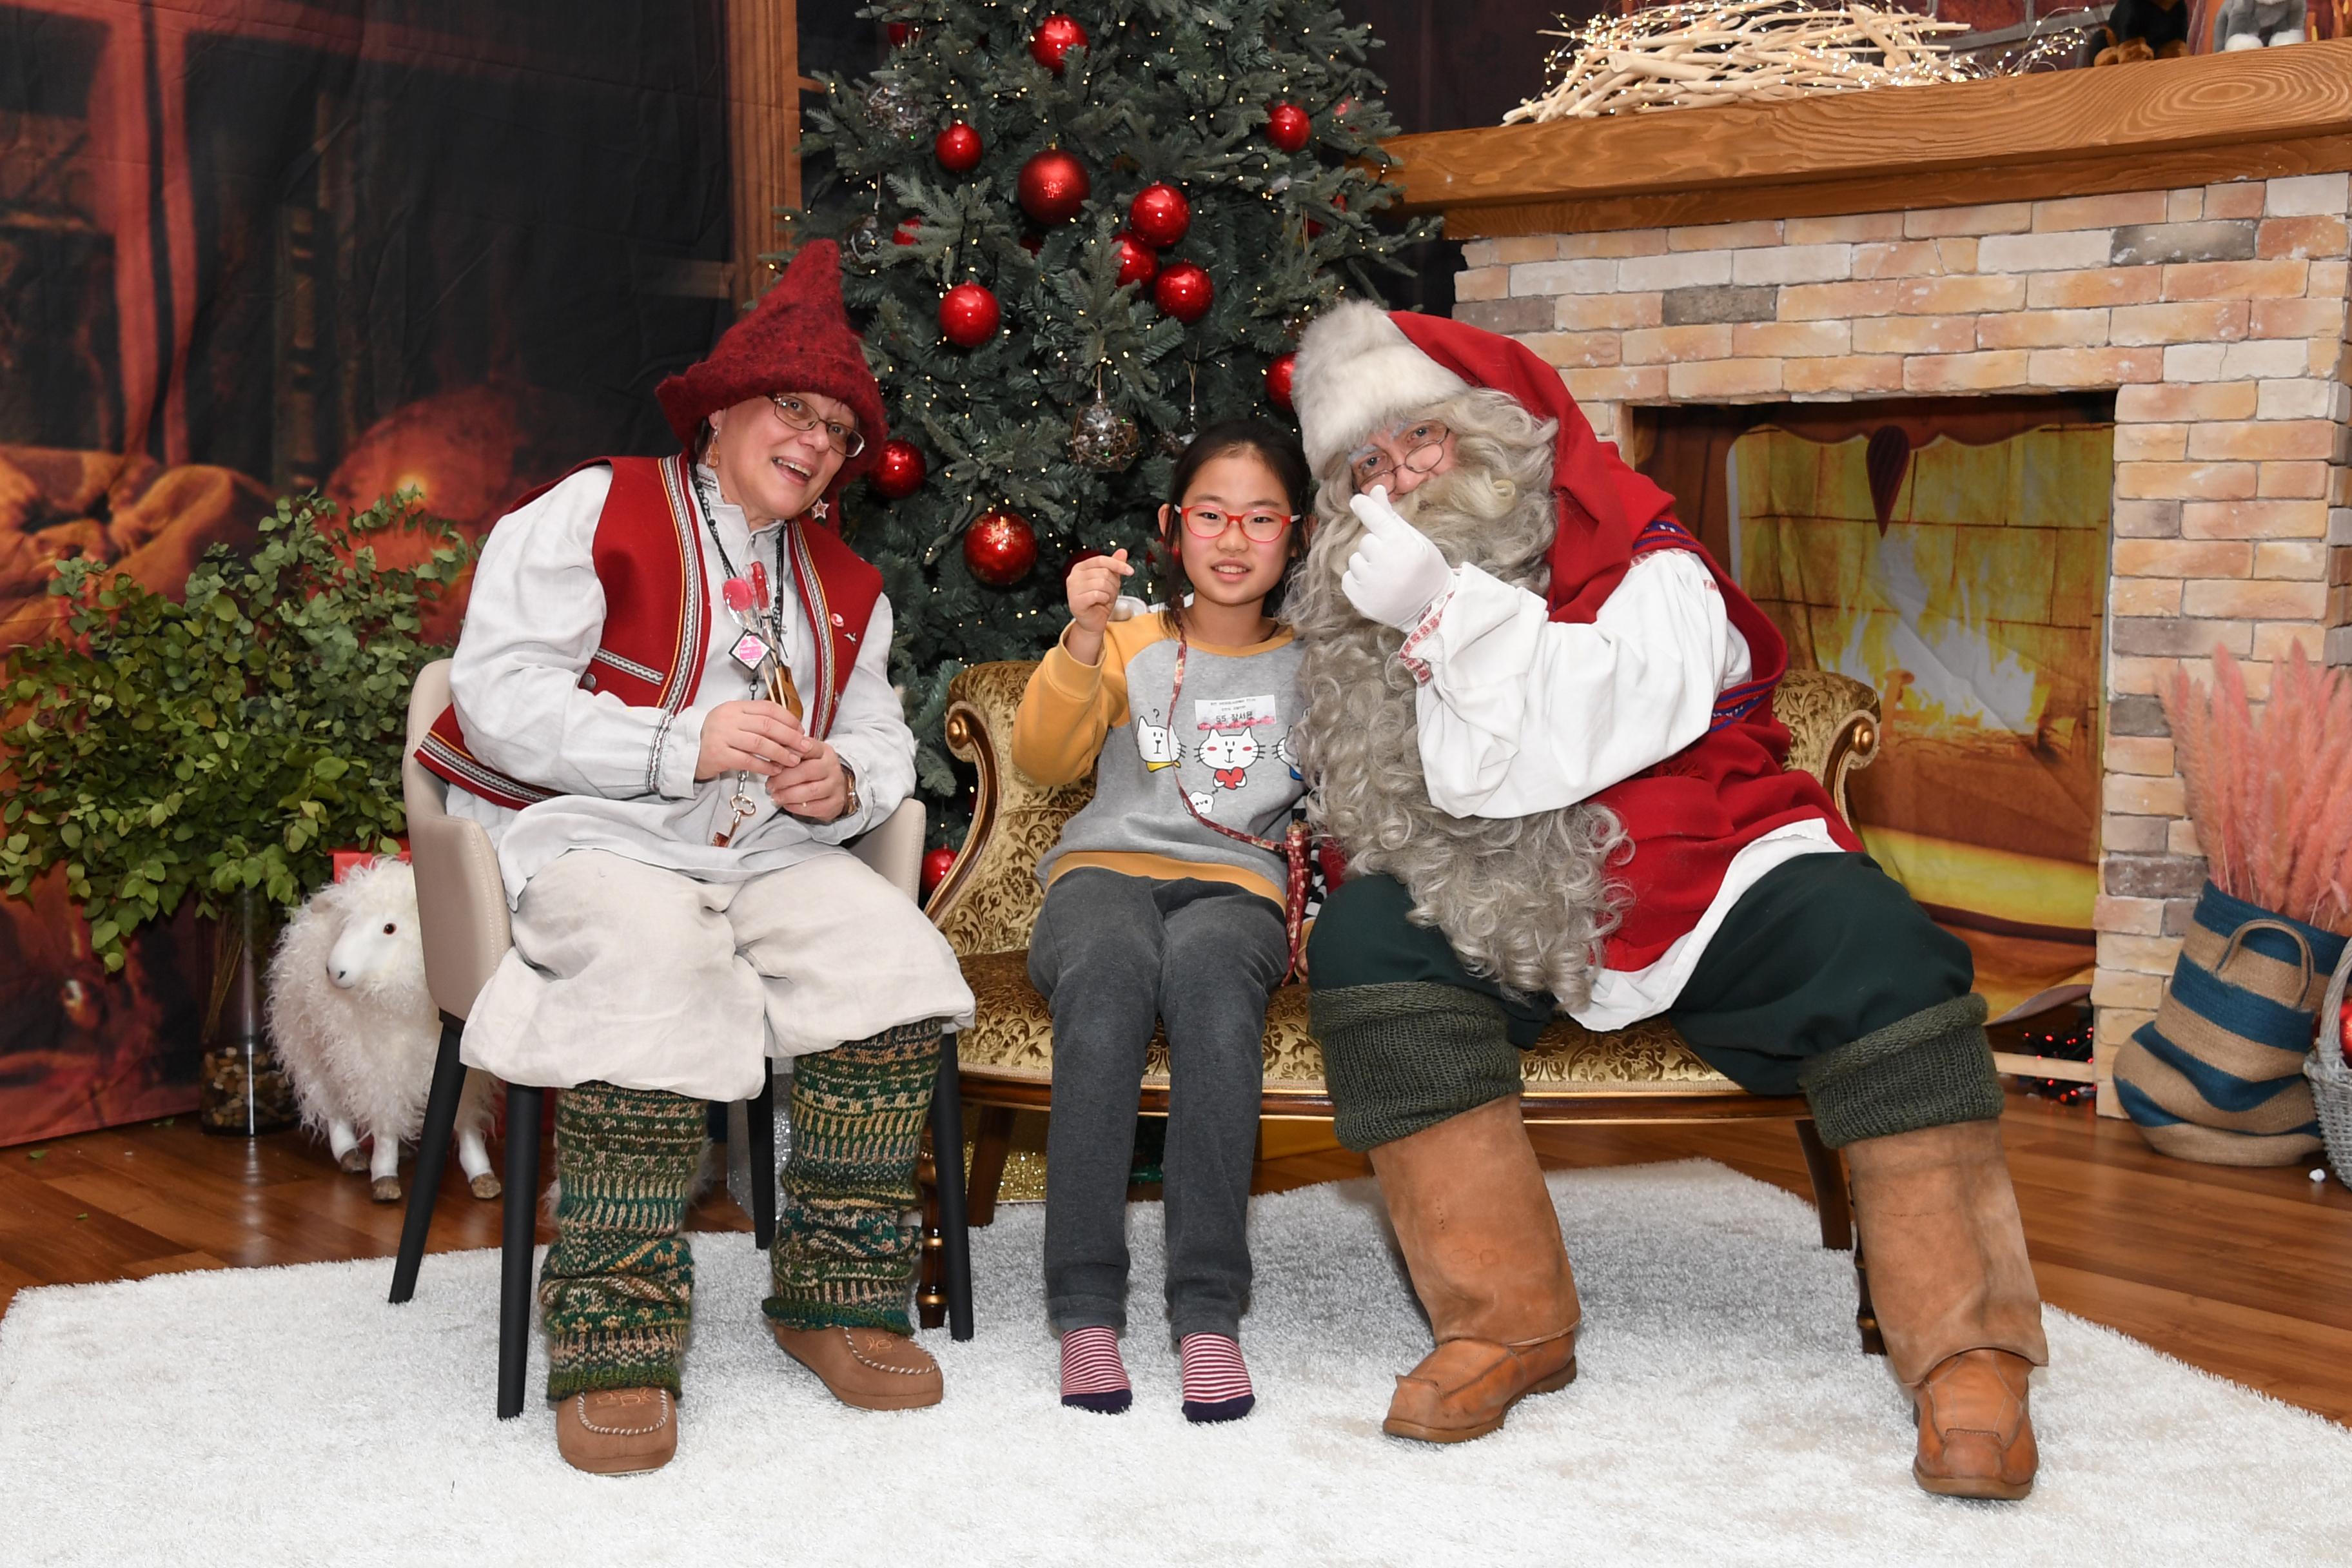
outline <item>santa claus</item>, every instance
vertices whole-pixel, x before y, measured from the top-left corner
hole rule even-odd
[[[1518,1056],[1558,1008],[1603,1031],[1664,1014],[1702,1058],[1755,1094],[1805,1094],[1823,1141],[1844,1151],[1889,1363],[1918,1409],[1915,1478],[1928,1491],[1977,1498],[2023,1498],[2036,1473],[2027,1374],[2047,1360],[2040,1308],[1999,1134],[2001,1102],[1968,952],[1872,862],[1814,778],[1783,767],[1789,740],[1769,700],[1787,662],[1783,637],[1672,514],[1672,500],[1598,440],[1555,372],[1516,342],[1444,320],[1348,303],[1314,322],[1297,352],[1294,399],[1318,488],[1317,531],[1292,605],[1306,649],[1301,759],[1351,872],[1325,905],[1309,945],[1314,1011],[1342,1142],[1369,1153],[1437,1346],[1399,1385],[1384,1426],[1392,1435],[1451,1443],[1493,1432],[1517,1400],[1570,1383],[1580,1309],[1559,1226],[1521,1120]]]

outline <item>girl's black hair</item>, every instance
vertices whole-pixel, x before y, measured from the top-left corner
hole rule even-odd
[[[1259,458],[1275,476],[1296,519],[1289,532],[1289,559],[1294,562],[1303,553],[1306,525],[1314,493],[1312,474],[1297,436],[1259,416],[1218,421],[1197,434],[1173,466],[1167,505],[1181,509],[1185,493],[1207,462],[1243,452]],[[1185,629],[1183,598],[1192,588],[1182,565],[1180,549],[1182,522],[1180,516],[1160,535],[1153,584],[1171,629],[1182,634]],[[1270,616],[1276,615],[1287,584],[1287,572],[1265,600],[1264,612]]]

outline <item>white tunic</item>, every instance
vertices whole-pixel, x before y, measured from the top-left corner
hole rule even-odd
[[[1672,550],[1638,557],[1589,624],[1552,622],[1544,599],[1465,563],[1402,650],[1420,679],[1416,703],[1419,745],[1432,802],[1453,816],[1507,818],[1562,808],[1584,800],[1678,752],[1706,734],[1718,695],[1750,678],[1750,650],[1728,619],[1719,590],[1704,562],[1688,551]],[[1767,873],[1800,855],[1842,850],[1818,818],[1773,830],[1740,849],[1698,925],[1642,971],[1597,971],[1590,1002],[1572,1015],[1590,1029],[1613,1030],[1670,1009],[1730,908]]]
[[[714,608],[696,700],[663,729],[664,714],[579,686],[604,626],[604,599],[592,560],[595,526],[610,486],[610,469],[599,467],[571,477],[495,527],[479,562],[452,671],[454,700],[472,753],[509,775],[565,793],[516,812],[452,786],[448,810],[483,824],[496,846],[513,916],[513,945],[472,1007],[464,1036],[463,1059],[509,1081],[562,1086],[590,1079],[717,1100],[741,1099],[760,1088],[763,1059],[821,1050],[919,1019],[969,1025],[973,1004],[952,950],[912,901],[839,846],[890,815],[914,787],[914,741],[886,673],[892,623],[887,602],[877,602],[827,739],[857,775],[862,809],[829,824],[812,825],[774,808],[757,777],[748,783],[756,810],[725,848],[710,841],[730,817],[734,774],[694,781],[704,717],[715,705],[751,695],[751,680],[729,652],[741,633],[717,589],[732,572],[748,575],[755,541],[740,509],[721,502],[711,512],[726,559],[704,529],[700,564]],[[787,662],[804,700],[814,697],[818,651],[769,525],[755,542],[783,615]]]
[[[597,466],[572,476],[499,522],[480,555],[452,669],[453,700],[471,752],[507,775],[563,793],[518,812],[452,785],[447,809],[484,825],[497,847],[510,906],[533,875],[567,849],[597,848],[711,881],[740,880],[824,853],[887,818],[914,789],[914,742],[887,674],[893,620],[887,599],[876,603],[828,740],[856,774],[862,809],[829,824],[812,825],[774,807],[756,776],[750,783],[756,811],[725,848],[711,843],[729,817],[735,774],[694,781],[704,716],[718,704],[751,695],[751,681],[729,651],[741,633],[715,590],[730,574],[707,527],[698,532],[713,614],[696,699],[662,731],[662,713],[579,685],[600,640],[605,604],[592,556],[595,527],[612,482],[610,468]],[[786,658],[804,700],[813,696],[818,653],[786,570],[778,572],[775,523],[760,529],[755,543],[784,616]],[[718,500],[710,518],[736,573],[748,575],[755,541],[740,507]],[[704,493],[716,501],[716,479],[703,468]]]

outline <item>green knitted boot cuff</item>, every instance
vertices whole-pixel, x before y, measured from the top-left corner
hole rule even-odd
[[[555,1404],[578,1393],[623,1388],[663,1388],[676,1397],[681,1394],[680,1370],[685,1337],[682,1328],[648,1327],[610,1331],[597,1330],[550,1335],[548,1401]]]
[[[941,1020],[903,1026],[794,1060],[791,1093],[792,1152],[782,1175],[778,1230],[771,1251],[772,1292],[762,1306],[768,1319],[790,1327],[866,1326],[902,1334],[913,1331],[908,1311],[920,1232],[906,1216],[917,1204],[916,1167],[940,1057]]]
[[[1927,1009],[1812,1059],[1800,1074],[1822,1141],[1830,1147],[1937,1126],[2000,1117],[2003,1101],[1984,1026],[1989,1009],[1983,997],[1970,994]]]
[[[1342,1145],[1360,1152],[1423,1130],[1455,1115],[1522,1090],[1518,1053],[1509,1043],[1506,1011],[1498,1002],[1475,991],[1433,983],[1412,982],[1313,991],[1310,999],[1310,1027],[1322,1047],[1327,1081],[1337,1112],[1335,1132]]]

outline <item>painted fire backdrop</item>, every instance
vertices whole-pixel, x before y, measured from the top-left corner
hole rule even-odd
[[[1979,986],[1998,1015],[2055,989],[2085,984],[2093,962],[2100,808],[2100,678],[2113,457],[2110,409],[2047,401],[1972,400],[1825,410],[1790,407],[1671,412],[1646,465],[1701,515],[1701,533],[1790,639],[1792,667],[1838,670],[1873,686],[1881,700],[1886,743],[1876,763],[1850,781],[1854,823],[1876,859],[1977,952]]]
[[[274,494],[318,488],[350,504],[414,483],[431,507],[478,536],[515,495],[589,456],[666,449],[652,384],[700,353],[729,318],[730,207],[723,20],[717,0],[542,0],[485,6],[459,0],[0,0],[0,647],[52,635],[46,584],[58,557],[98,557],[170,592],[210,543],[246,544]],[[0,1145],[191,1107],[207,944],[187,918],[142,935],[121,975],[104,976],[59,889],[44,886],[27,904],[0,900]]]

